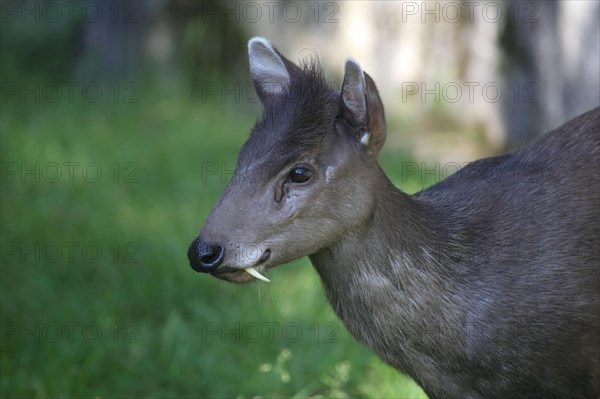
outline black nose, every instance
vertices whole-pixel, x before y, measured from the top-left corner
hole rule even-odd
[[[196,238],[191,244],[188,250],[188,257],[191,267],[198,272],[209,272],[213,270],[222,263],[224,256],[224,247],[220,245],[211,244]]]

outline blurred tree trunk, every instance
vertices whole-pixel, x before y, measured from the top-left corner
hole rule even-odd
[[[140,0],[122,2],[115,0],[105,1],[84,1],[78,9],[87,11],[82,12],[81,39],[79,53],[77,57],[76,74],[78,78],[90,80],[105,79],[111,79],[135,76],[141,69],[143,62],[144,39],[149,5],[153,3]]]
[[[155,77],[167,85],[180,81],[197,88],[203,80],[238,73],[242,70],[247,73],[246,68],[241,68],[240,59],[246,60],[245,52],[239,50],[245,48],[246,34],[241,32],[239,23],[231,19],[223,19],[221,9],[226,2],[216,1],[173,0],[168,1],[111,1],[89,2],[91,10],[98,9],[102,16],[96,20],[88,18],[82,21],[80,51],[77,58],[76,77],[92,79],[138,78],[143,72],[155,71]]]
[[[528,3],[530,8],[525,8],[523,2],[512,0],[507,3],[508,10],[519,10],[521,15],[517,18],[507,18],[501,37],[500,48],[502,52],[504,79],[511,84],[517,85],[520,97],[518,102],[513,96],[505,96],[503,103],[503,110],[508,144],[514,146],[529,142],[534,136],[547,132],[569,119],[592,108],[599,103],[600,89],[598,76],[600,72],[600,53],[599,49],[600,27],[598,17],[600,10],[600,2],[577,2],[541,1]]]

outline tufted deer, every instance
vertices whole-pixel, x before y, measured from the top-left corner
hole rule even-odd
[[[591,398],[600,396],[600,108],[589,111],[514,153],[475,161],[443,181],[412,196],[401,192],[390,182],[375,160],[387,136],[384,110],[374,82],[353,59],[347,59],[341,93],[329,88],[316,61],[299,67],[284,57],[263,38],[252,38],[248,44],[252,79],[265,111],[241,150],[235,174],[187,252],[192,268],[232,282],[243,283],[259,279],[271,268],[307,255],[323,281],[329,303],[351,333],[393,367],[413,377],[431,398]]]

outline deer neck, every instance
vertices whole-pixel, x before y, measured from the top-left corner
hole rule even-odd
[[[436,258],[439,258],[439,244],[448,238],[436,222],[436,214],[428,205],[400,191],[383,175],[375,189],[377,193],[371,213],[365,222],[351,229],[339,240],[311,256],[311,260],[326,285],[336,284],[347,279],[354,279],[358,276],[374,274],[389,278],[404,280],[410,277],[412,270],[432,271],[436,266]]]
[[[364,341],[374,338],[367,333],[369,325],[382,330],[389,329],[391,323],[396,326],[418,322],[425,312],[444,313],[440,302],[454,302],[452,295],[453,277],[448,275],[445,259],[452,241],[442,228],[437,214],[427,205],[398,190],[382,173],[383,177],[377,191],[377,196],[372,213],[367,222],[355,228],[334,244],[311,256],[311,261],[320,275],[330,302],[334,310],[353,334]]]

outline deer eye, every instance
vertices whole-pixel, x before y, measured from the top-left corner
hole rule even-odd
[[[303,183],[309,180],[312,176],[312,172],[309,168],[302,166],[295,166],[290,172],[288,176],[288,180],[289,182],[298,183]]]

